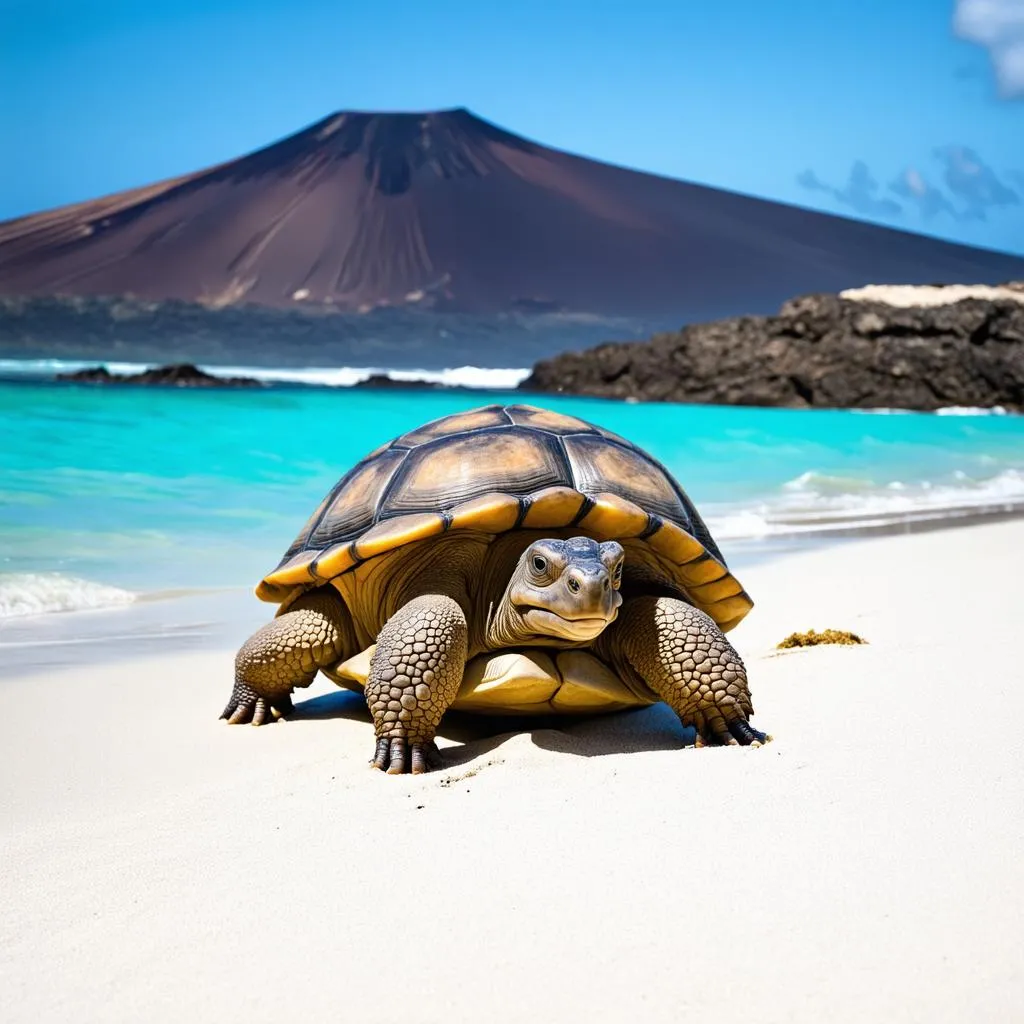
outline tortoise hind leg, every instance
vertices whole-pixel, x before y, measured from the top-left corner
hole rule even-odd
[[[235,681],[231,696],[221,716],[231,724],[251,723],[258,726],[271,719],[273,712],[286,716],[292,709],[291,695],[294,688],[309,686],[319,669],[336,663],[355,649],[349,614],[341,598],[332,587],[309,592],[297,599],[288,610],[258,630],[240,648],[235,660]]]
[[[684,725],[696,728],[698,747],[709,743],[758,746],[771,738],[751,727],[747,719],[754,714],[743,661],[710,616],[679,599],[647,596],[627,600],[607,641],[615,663],[640,676],[649,687],[676,711]]]
[[[465,614],[457,602],[450,597],[439,595],[423,595],[407,603],[390,618],[379,633],[365,689],[366,700],[374,720],[377,742],[372,766],[398,775],[409,768],[416,775],[438,765],[439,757],[434,741],[436,730],[444,713],[455,700],[465,668],[468,631]]]

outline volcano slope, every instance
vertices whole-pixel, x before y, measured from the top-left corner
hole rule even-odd
[[[185,176],[0,224],[0,295],[134,296],[145,300],[183,300],[218,307],[241,304],[361,311],[396,305],[480,313],[526,311],[705,318],[742,312],[767,312],[794,294],[831,291],[874,282],[993,282],[1024,277],[1024,260],[613,166],[547,148],[498,128],[463,109],[421,114],[338,113],[250,155]]]

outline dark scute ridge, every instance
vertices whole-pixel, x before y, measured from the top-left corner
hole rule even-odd
[[[468,439],[508,436],[525,437],[549,458],[547,470],[533,475],[513,475],[506,466],[479,459],[474,477],[463,486],[454,480],[447,482],[444,506],[450,508],[488,493],[501,492],[522,498],[550,486],[572,486],[572,476],[561,446],[555,435],[528,427],[510,425],[489,427],[449,435],[421,443],[412,450],[409,457],[392,480],[381,503],[379,518],[386,519],[417,512],[440,511],[437,507],[410,500],[402,494],[414,473],[432,456],[442,456],[454,444],[466,443]]]
[[[357,537],[377,521],[381,498],[395,478],[408,454],[404,449],[389,448],[371,458],[365,459],[352,468],[332,491],[330,500],[311,521],[305,543],[311,549],[320,550]],[[371,470],[381,475],[378,489],[366,491],[362,501],[349,492],[355,481]]]

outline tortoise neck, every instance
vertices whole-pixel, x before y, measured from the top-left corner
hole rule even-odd
[[[532,550],[537,556],[537,549],[531,547],[532,541],[520,535],[508,539],[518,545],[505,553],[498,544],[484,567],[493,573],[491,585],[485,585],[483,593],[491,595],[482,608],[483,644],[485,650],[498,650],[532,646],[560,649],[590,648],[603,624],[609,624],[615,618],[621,599],[617,592],[608,588],[607,572],[603,590],[597,580],[597,590],[580,584],[582,561],[571,561],[554,580],[542,581],[540,591],[534,578],[531,582],[529,564]],[[565,592],[559,597],[556,591],[568,575],[574,587],[567,603]],[[516,550],[518,554],[510,570],[508,556]],[[497,579],[507,580],[502,590],[492,582]],[[546,593],[549,588],[556,590],[555,594]]]
[[[514,581],[514,575],[508,586],[497,602],[490,605],[486,610],[484,644],[487,649],[495,650],[520,646],[528,644],[531,638],[526,634],[525,627],[510,598],[509,592]]]

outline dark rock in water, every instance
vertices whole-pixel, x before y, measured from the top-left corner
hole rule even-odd
[[[677,332],[658,334],[646,342],[611,343],[541,361],[519,390],[564,393],[633,400],[793,407],[890,408],[929,410],[952,406],[995,407],[1024,412],[1024,303],[1013,298],[969,298],[941,305],[904,307],[819,293],[787,301],[777,316],[733,318],[689,326]]]
[[[450,390],[449,386],[439,382],[419,380],[397,380],[383,374],[374,374],[353,384],[352,387],[364,389],[407,390]]]
[[[259,387],[263,384],[256,379],[241,377],[221,377],[207,373],[194,365],[186,363],[158,367],[135,374],[111,374],[103,365],[57,375],[57,380],[106,384],[133,384],[184,387]]]
[[[124,375],[112,375],[104,366],[97,366],[76,371],[56,374],[56,379],[60,380],[93,383],[108,383],[126,380]]]
[[[207,373],[193,364],[184,363],[164,366],[145,371],[137,375],[127,377],[125,382],[158,385],[171,385],[181,387],[262,387],[262,382],[253,378],[243,377],[223,377]]]

